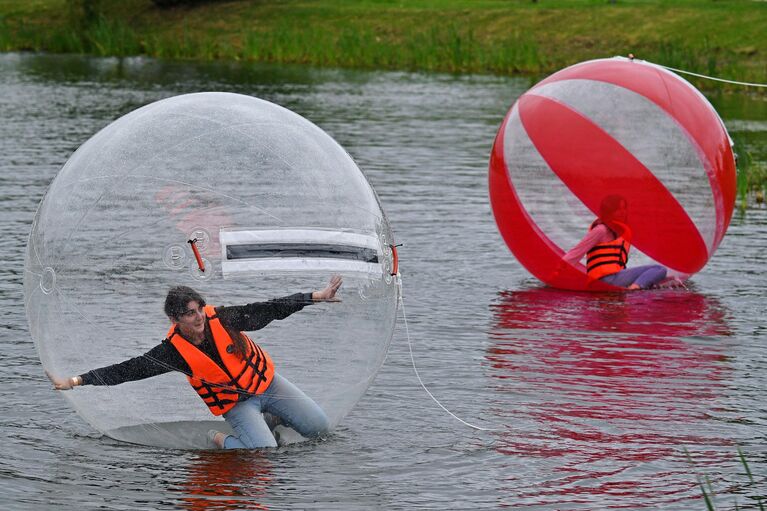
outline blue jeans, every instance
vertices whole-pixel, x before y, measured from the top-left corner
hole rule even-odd
[[[238,436],[227,435],[224,444],[224,449],[271,447],[276,447],[277,443],[264,418],[264,413],[268,413],[281,419],[283,424],[292,428],[305,437],[316,437],[328,432],[330,425],[326,414],[316,403],[288,380],[275,373],[272,381],[266,391],[237,404],[223,416]]]
[[[658,265],[644,265],[628,269],[625,269],[613,274],[604,277],[599,279],[609,284],[620,287],[628,287],[632,284],[637,284],[640,288],[645,289],[657,284],[665,279],[667,272],[665,267]]]

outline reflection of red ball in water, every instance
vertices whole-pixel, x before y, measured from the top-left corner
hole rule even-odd
[[[510,431],[501,435],[495,446],[500,453],[527,460],[528,465],[546,467],[547,474],[531,489],[522,488],[518,480],[511,484],[516,503],[559,504],[589,497],[596,508],[605,508],[611,499],[656,507],[661,503],[680,498],[694,482],[681,450],[684,445],[691,451],[732,444],[720,424],[708,417],[711,409],[717,406],[728,367],[720,338],[713,344],[709,338],[731,335],[723,307],[712,299],[695,293],[669,290],[650,293],[608,294],[600,295],[566,292],[547,288],[505,293],[499,303],[493,306],[494,324],[489,335],[494,342],[486,354],[489,375],[496,383],[498,402],[493,406],[503,423],[512,425]]]
[[[735,195],[735,165],[729,137],[715,110],[702,95],[687,82],[665,69],[643,62],[617,58],[585,62],[557,72],[522,95],[508,113],[497,134],[491,156],[489,181],[490,199],[499,230],[514,255],[534,276],[554,287],[581,290],[611,289],[606,283],[587,281],[584,267],[566,267],[557,272],[562,254],[577,242],[599,211],[600,202],[608,195],[619,195],[627,200],[633,246],[645,256],[683,276],[700,271],[719,245],[731,218]]]

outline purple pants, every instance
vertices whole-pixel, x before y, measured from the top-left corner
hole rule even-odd
[[[626,269],[604,277],[600,280],[612,285],[626,288],[633,284],[637,284],[640,288],[645,289],[657,284],[666,278],[667,271],[663,266],[657,265],[645,265]]]

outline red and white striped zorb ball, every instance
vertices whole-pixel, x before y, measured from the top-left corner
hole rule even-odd
[[[702,269],[721,242],[732,215],[736,190],[735,163],[729,136],[718,114],[699,91],[674,73],[647,62],[618,58],[582,62],[555,73],[523,94],[510,109],[497,134],[490,159],[489,195],[496,222],[506,244],[529,272],[550,286],[578,290],[604,290],[617,289],[600,281],[588,281],[585,266],[562,265],[562,255],[578,243],[598,213],[601,201],[610,194],[625,198],[628,208],[628,223],[633,234],[629,267],[653,262],[669,268],[669,274],[686,278]]]

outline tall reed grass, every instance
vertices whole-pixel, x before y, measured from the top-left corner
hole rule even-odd
[[[398,41],[388,40],[366,27],[349,27],[339,31],[329,27],[305,27],[283,22],[268,31],[246,31],[238,38],[241,43],[236,57],[256,61],[302,63],[340,67],[400,69],[456,72],[490,72],[504,74],[527,72],[540,72],[542,68],[537,43],[518,36],[490,45],[481,41],[476,37],[472,28],[450,23],[426,28]]]
[[[762,161],[755,160],[742,141],[739,137],[734,137],[734,151],[737,155],[737,205],[739,209],[744,210],[748,207],[750,200],[754,200],[760,203],[764,202],[767,190],[767,164]]]
[[[86,53],[102,56],[128,56],[141,54],[161,58],[196,59],[233,59],[266,62],[301,63],[324,66],[457,72],[485,72],[501,74],[538,73],[546,69],[546,60],[533,38],[514,33],[500,41],[483,41],[476,37],[473,28],[451,23],[429,27],[398,40],[386,39],[367,27],[351,26],[338,31],[332,27],[312,26],[307,27],[289,22],[275,24],[268,30],[249,30],[225,34],[211,30],[192,29],[183,26],[172,32],[139,32],[122,20],[101,18],[81,29],[65,24],[41,31],[21,23],[12,28],[0,22],[0,46],[3,50],[18,49],[59,53]]]
[[[752,472],[749,464],[740,446],[737,446],[738,461],[745,471],[746,481],[745,483],[739,483],[736,487],[739,495],[743,497],[747,502],[746,507],[741,508],[738,500],[738,496],[734,496],[734,509],[737,511],[741,509],[759,509],[759,511],[765,511],[765,503],[767,500],[764,487],[760,488],[757,481]],[[705,505],[708,511],[717,511],[717,501],[722,499],[717,497],[710,479],[706,474],[702,477],[696,472],[695,477]],[[684,452],[686,457],[691,466],[695,468],[695,462],[685,447]]]

